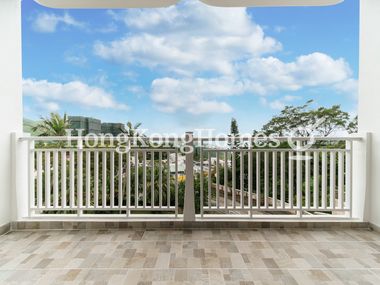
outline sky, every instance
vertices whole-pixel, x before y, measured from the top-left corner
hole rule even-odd
[[[94,117],[106,122],[140,122],[147,133],[178,133],[200,129],[212,129],[216,132],[228,132],[231,118],[236,118],[241,132],[251,133],[253,129],[259,129],[286,105],[300,105],[312,98],[315,106],[341,105],[344,110],[355,116],[357,108],[359,0],[346,0],[340,5],[325,7],[247,8],[219,8],[207,6],[198,1],[186,0],[175,6],[158,9],[102,10],[59,10],[43,7],[31,0],[23,0],[23,77],[24,117],[34,120],[53,112]]]

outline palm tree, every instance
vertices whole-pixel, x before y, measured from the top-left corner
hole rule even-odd
[[[121,131],[129,137],[138,137],[139,135],[138,128],[142,125],[141,123],[137,123],[133,125],[133,123],[129,121],[126,125],[126,128],[122,129]]]
[[[64,114],[62,118],[58,113],[52,113],[51,112],[50,117],[41,117],[41,120],[36,126],[32,127],[32,131],[36,133],[40,136],[65,136],[67,135],[66,131],[70,128],[70,122],[68,118],[67,114]]]

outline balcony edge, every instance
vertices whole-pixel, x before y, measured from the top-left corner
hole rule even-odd
[[[19,221],[11,223],[11,231],[34,230],[82,230],[135,229],[140,229],[144,230],[149,229],[179,229],[239,229],[243,230],[247,229],[354,229],[373,229],[370,224],[366,222],[354,221],[348,221],[197,221],[193,222],[173,221]]]

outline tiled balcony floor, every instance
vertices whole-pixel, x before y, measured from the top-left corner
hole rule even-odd
[[[0,237],[0,284],[162,284],[303,284],[380,284],[380,234],[366,230],[316,230],[294,229],[285,230],[265,229],[256,230],[157,230],[153,231],[137,230],[77,231],[50,231],[14,232]]]

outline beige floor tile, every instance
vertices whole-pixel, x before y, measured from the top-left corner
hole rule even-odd
[[[289,229],[227,230],[120,230],[34,231],[14,232],[0,237],[0,284],[138,284],[237,284],[242,285],[255,284],[380,284],[380,234],[366,230],[327,230]]]

